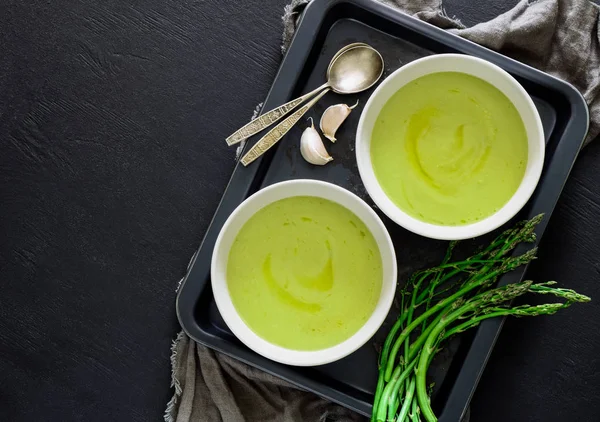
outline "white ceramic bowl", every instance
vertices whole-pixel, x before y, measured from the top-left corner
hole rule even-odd
[[[393,221],[408,230],[426,237],[445,240],[455,240],[476,237],[492,231],[510,220],[526,203],[535,190],[543,168],[545,149],[543,129],[539,114],[527,92],[511,75],[499,67],[485,60],[460,54],[442,54],[427,57],[413,61],[397,70],[385,79],[373,93],[364,108],[359,121],[356,138],[356,157],[361,178],[370,196],[380,209]],[[370,148],[371,136],[376,119],[386,102],[404,85],[418,78],[428,74],[447,71],[460,72],[475,76],[488,82],[504,93],[515,106],[524,124],[528,140],[528,161],[522,181],[516,192],[506,204],[494,214],[478,222],[461,226],[447,226],[430,224],[419,220],[402,211],[384,192],[375,176],[371,161]]]
[[[269,359],[289,365],[306,366],[320,365],[334,361],[346,356],[359,348],[371,338],[382,324],[390,309],[395,293],[397,278],[397,266],[394,248],[385,226],[375,212],[359,197],[340,187],[326,182],[305,179],[288,181],[275,184],[261,190],[250,197],[237,207],[225,223],[217,239],[213,253],[211,265],[212,289],[219,312],[230,329],[246,346]],[[337,203],[352,211],[356,216],[362,220],[373,235],[378,245],[382,261],[383,277],[381,295],[373,313],[367,321],[352,337],[337,345],[326,349],[314,351],[302,351],[292,350],[275,345],[256,335],[243,321],[235,309],[228,291],[226,276],[227,263],[230,249],[239,231],[252,215],[270,203],[292,196],[310,196],[324,198]]]

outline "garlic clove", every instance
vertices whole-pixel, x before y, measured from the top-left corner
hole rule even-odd
[[[314,128],[314,124],[311,117],[311,126],[305,129],[301,137],[300,146],[300,151],[303,158],[308,162],[315,165],[324,165],[333,160],[333,159],[328,153],[317,130]]]
[[[345,120],[352,110],[358,105],[358,101],[351,107],[345,104],[338,104],[328,107],[323,114],[320,121],[320,128],[324,136],[333,142],[336,142],[335,134],[337,130]]]

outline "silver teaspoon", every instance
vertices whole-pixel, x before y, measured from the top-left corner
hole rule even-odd
[[[267,133],[245,154],[241,161],[246,166],[260,156],[279,141],[289,130],[318,100],[330,90],[340,94],[354,94],[365,90],[373,86],[382,76],[384,69],[383,57],[373,48],[365,44],[357,44],[343,50],[336,54],[329,65],[327,74],[328,80],[325,84],[295,101],[302,100],[298,103],[304,102],[304,98],[322,90],[322,92],[306,104],[301,107]]]

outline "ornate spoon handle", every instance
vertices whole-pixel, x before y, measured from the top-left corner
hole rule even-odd
[[[235,132],[226,139],[227,145],[234,145],[263,130],[280,119],[306,100],[312,97],[318,92],[328,86],[327,83],[304,95],[259,116]]]
[[[241,160],[242,164],[246,166],[255,160],[279,141],[308,110],[323,96],[330,90],[327,88],[317,96],[292,114],[272,129],[265,135],[245,154]]]

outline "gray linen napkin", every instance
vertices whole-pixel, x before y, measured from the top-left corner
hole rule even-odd
[[[600,133],[600,58],[599,7],[586,0],[554,0],[522,1],[511,10],[488,22],[466,29],[458,20],[450,18],[443,12],[441,0],[378,0],[406,13],[521,61],[571,83],[583,94],[590,108],[590,127],[586,144]],[[268,421],[287,422],[364,421],[364,418],[344,408],[302,390],[284,381],[196,343],[183,332],[177,336],[172,348],[172,386],[176,390],[166,409],[165,416],[166,422],[213,421],[233,422]],[[283,51],[288,46],[296,27],[296,20],[308,0],[293,0],[284,11]]]

